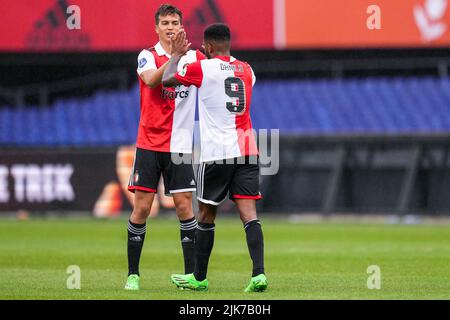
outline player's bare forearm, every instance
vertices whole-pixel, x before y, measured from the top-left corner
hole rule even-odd
[[[181,55],[175,54],[174,54],[168,62],[162,76],[162,82],[165,87],[173,87],[177,86],[181,84],[175,77],[175,73],[177,72],[177,67],[179,62],[181,58]]]
[[[177,86],[181,84],[175,77],[175,73],[177,72],[177,67],[179,62],[181,58],[189,49],[191,45],[186,39],[186,34],[183,28],[171,38],[172,56],[168,63],[168,64],[164,72],[162,82],[165,87],[173,87]]]
[[[164,71],[168,63],[167,61],[166,63],[156,70],[150,70],[142,73],[140,76],[144,83],[151,88],[154,88],[161,84]]]

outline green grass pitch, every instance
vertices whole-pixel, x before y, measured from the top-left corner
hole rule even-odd
[[[148,221],[146,240],[141,261],[141,290],[137,292],[126,292],[123,288],[127,271],[126,248],[126,218],[115,220],[73,219],[32,219],[25,221],[0,218],[0,299],[193,299],[198,300],[277,299],[450,299],[450,226],[446,225],[292,224],[285,220],[262,217],[262,224],[265,238],[266,265],[269,287],[265,293],[244,294],[243,290],[250,279],[251,265],[242,225],[238,218],[219,217],[216,222],[216,239],[210,262],[208,277],[210,284],[209,292],[179,291],[169,280],[170,274],[182,272],[182,261],[178,221],[173,218],[159,217]],[[69,275],[66,271],[69,265],[78,265],[81,270],[81,290],[68,290],[66,284]],[[381,272],[381,289],[367,289],[368,276],[367,268],[371,265],[379,265]]]

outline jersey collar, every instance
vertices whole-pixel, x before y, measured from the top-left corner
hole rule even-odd
[[[160,56],[167,56],[170,60],[171,56],[171,55],[166,52],[163,48],[160,42],[159,42],[154,46],[155,50],[159,57]]]
[[[215,58],[219,59],[223,61],[232,63],[233,62],[237,60],[234,57],[230,56],[216,56]]]

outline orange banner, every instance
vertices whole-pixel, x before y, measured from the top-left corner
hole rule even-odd
[[[285,44],[286,48],[349,47],[411,47],[450,46],[450,0],[347,0],[343,1],[329,0],[285,0]]]
[[[203,29],[209,24],[220,21],[228,23],[233,30],[233,49],[337,48],[378,47],[450,47],[450,0],[244,0],[170,0],[184,12],[184,22],[189,38],[196,48],[201,45]],[[7,1],[0,1],[0,51],[14,51],[18,52],[35,51],[44,52],[79,51],[83,52],[98,51],[136,51],[157,41],[154,29],[154,12],[164,0],[23,0]],[[66,25],[71,16],[66,9],[71,5],[77,5],[80,10],[81,30],[69,30]]]

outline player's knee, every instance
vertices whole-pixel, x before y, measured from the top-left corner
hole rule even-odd
[[[176,206],[176,210],[178,215],[183,217],[188,215],[192,215],[192,206],[190,202],[181,202]]]
[[[215,219],[215,217],[214,216],[206,215],[202,215],[200,214],[197,220],[198,220],[199,223],[205,223],[210,224],[214,223]]]
[[[248,222],[248,221],[255,220],[259,217],[257,217],[257,212],[251,208],[248,208],[248,210],[239,210],[240,218],[241,220],[244,224]]]
[[[239,213],[241,221],[245,224],[249,221],[257,219],[257,215],[256,206],[254,201],[247,201],[238,200],[236,203]]]
[[[179,194],[174,197],[174,201],[178,215],[186,216],[187,215],[191,215],[192,213],[192,201],[191,194]]]
[[[206,207],[201,207],[199,213],[198,218],[198,222],[203,223],[214,223],[216,215],[216,213],[214,210],[205,208]]]
[[[135,203],[135,205],[133,211],[133,215],[138,217],[141,218],[146,218],[149,216],[151,208],[151,205],[147,203]]]

